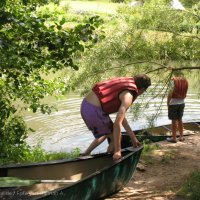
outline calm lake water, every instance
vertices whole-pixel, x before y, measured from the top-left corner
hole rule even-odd
[[[25,120],[30,128],[35,129],[35,132],[31,133],[27,140],[28,143],[33,146],[40,142],[43,148],[48,151],[54,151],[61,152],[59,151],[69,152],[73,149],[77,147],[84,151],[90,143],[94,138],[90,131],[86,127],[81,117],[80,112],[80,106],[82,99],[79,95],[71,94],[64,99],[55,101],[56,100],[49,99],[49,102],[56,104],[58,108],[58,112],[54,112],[50,115],[46,115],[39,113],[39,112],[35,114],[31,113],[26,113]],[[186,105],[185,110],[183,121],[200,121],[200,99],[198,99],[196,94],[190,91],[185,101]],[[131,111],[127,115],[128,120],[133,130],[139,129],[147,126],[147,121],[144,116],[140,117],[138,120],[134,120]],[[167,111],[166,100],[165,98],[162,107],[162,111],[155,123],[156,125],[160,125],[170,123],[167,116]],[[151,102],[149,108],[144,111],[144,115],[148,117],[155,113],[156,108],[160,105],[161,99],[155,98]],[[105,151],[107,146],[107,142],[103,142],[99,147],[95,149],[92,153],[96,153]],[[139,97],[136,101],[142,101]],[[115,117],[115,115],[111,115],[111,119]],[[146,97],[142,99],[149,99]]]

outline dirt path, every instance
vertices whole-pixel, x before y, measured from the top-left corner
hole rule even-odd
[[[188,199],[176,195],[176,193],[181,187],[181,186],[188,176],[195,170],[200,170],[200,130],[193,135],[185,137],[185,142],[169,143],[165,141],[159,142],[157,143],[161,146],[159,150],[155,150],[154,155],[151,156],[148,163],[146,161],[145,163],[141,161],[144,166],[145,171],[136,170],[133,179],[129,182],[125,188],[116,194],[111,197],[105,199],[108,200],[181,200]]]

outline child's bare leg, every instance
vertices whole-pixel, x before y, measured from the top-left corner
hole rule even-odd
[[[86,150],[82,155],[89,155],[93,149],[100,145],[107,137],[108,136],[103,135],[105,136],[103,136],[99,138],[95,138],[88,148]]]
[[[177,121],[176,120],[172,120],[172,137],[174,141],[176,141],[176,137],[177,125]]]
[[[183,135],[183,124],[182,120],[178,120],[178,128],[180,136],[179,140],[182,141],[184,140]]]

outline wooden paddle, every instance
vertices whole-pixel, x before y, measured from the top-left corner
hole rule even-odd
[[[62,184],[73,183],[77,181],[78,180],[63,180],[65,179],[57,180],[38,180],[24,179],[17,177],[0,177],[0,188],[11,187],[12,187],[29,186],[40,183],[64,183]]]

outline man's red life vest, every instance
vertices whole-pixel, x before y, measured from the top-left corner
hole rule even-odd
[[[135,84],[133,77],[117,77],[119,78],[115,78],[97,83],[92,89],[95,94],[96,94],[100,101],[103,111],[109,114],[117,112],[121,104],[121,102],[119,98],[119,94],[123,91],[126,90],[135,91],[136,95],[132,98],[134,98],[133,101],[136,99],[138,92],[137,86]]]
[[[188,88],[188,82],[185,78],[179,77],[175,77],[173,78],[174,82],[174,89],[172,94],[172,98],[177,98],[184,99],[186,96]]]

